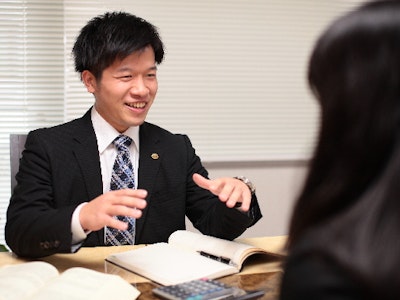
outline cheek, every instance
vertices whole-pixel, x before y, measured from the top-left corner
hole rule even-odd
[[[103,89],[102,93],[104,98],[108,100],[105,100],[109,102],[113,102],[117,99],[123,98],[125,94],[129,92],[129,88],[119,84],[112,84],[105,88]]]
[[[156,82],[152,85],[151,92],[154,96],[157,92],[158,90],[158,83]]]

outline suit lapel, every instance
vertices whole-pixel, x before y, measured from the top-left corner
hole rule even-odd
[[[97,197],[103,193],[103,188],[100,163],[98,150],[97,141],[92,124],[90,110],[81,118],[82,122],[78,124],[74,138],[74,144],[73,151],[81,170],[87,191],[89,201]],[[95,233],[99,242],[104,243],[103,232],[104,230],[100,230]]]
[[[83,123],[76,132],[74,140],[75,144],[73,150],[81,170],[86,185],[89,201],[103,193],[102,188],[102,180],[97,141],[91,121],[90,114],[90,109],[82,119]]]
[[[163,155],[162,144],[157,134],[148,123],[144,123],[140,128],[139,136],[140,138],[139,164],[138,179],[138,189],[144,189],[148,191],[148,195],[146,199],[148,203],[147,208],[151,200],[154,189],[156,175],[158,172]],[[144,209],[142,217],[136,220],[136,239],[140,238],[147,214],[148,209]]]

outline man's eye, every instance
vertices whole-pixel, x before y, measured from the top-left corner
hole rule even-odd
[[[122,75],[117,77],[119,79],[128,79],[132,78],[132,75]]]

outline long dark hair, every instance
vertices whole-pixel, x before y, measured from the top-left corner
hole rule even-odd
[[[299,241],[305,234],[314,233],[315,244],[325,245],[321,250],[346,268],[352,270],[361,279],[377,285],[387,279],[400,286],[400,231],[400,138],[400,0],[370,2],[343,16],[331,24],[318,40],[310,58],[308,74],[309,84],[320,104],[321,112],[319,137],[306,180],[294,209],[289,231],[289,250],[294,248]]]

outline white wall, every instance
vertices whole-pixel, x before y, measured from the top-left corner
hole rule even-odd
[[[286,161],[284,162],[275,162],[213,163],[204,163],[209,172],[211,178],[242,175],[248,177],[256,186],[256,191],[260,205],[263,217],[259,222],[245,232],[241,237],[249,237],[268,236],[285,235],[287,232],[293,204],[300,189],[307,171],[306,161]],[[188,223],[188,229],[193,230],[192,224]]]

